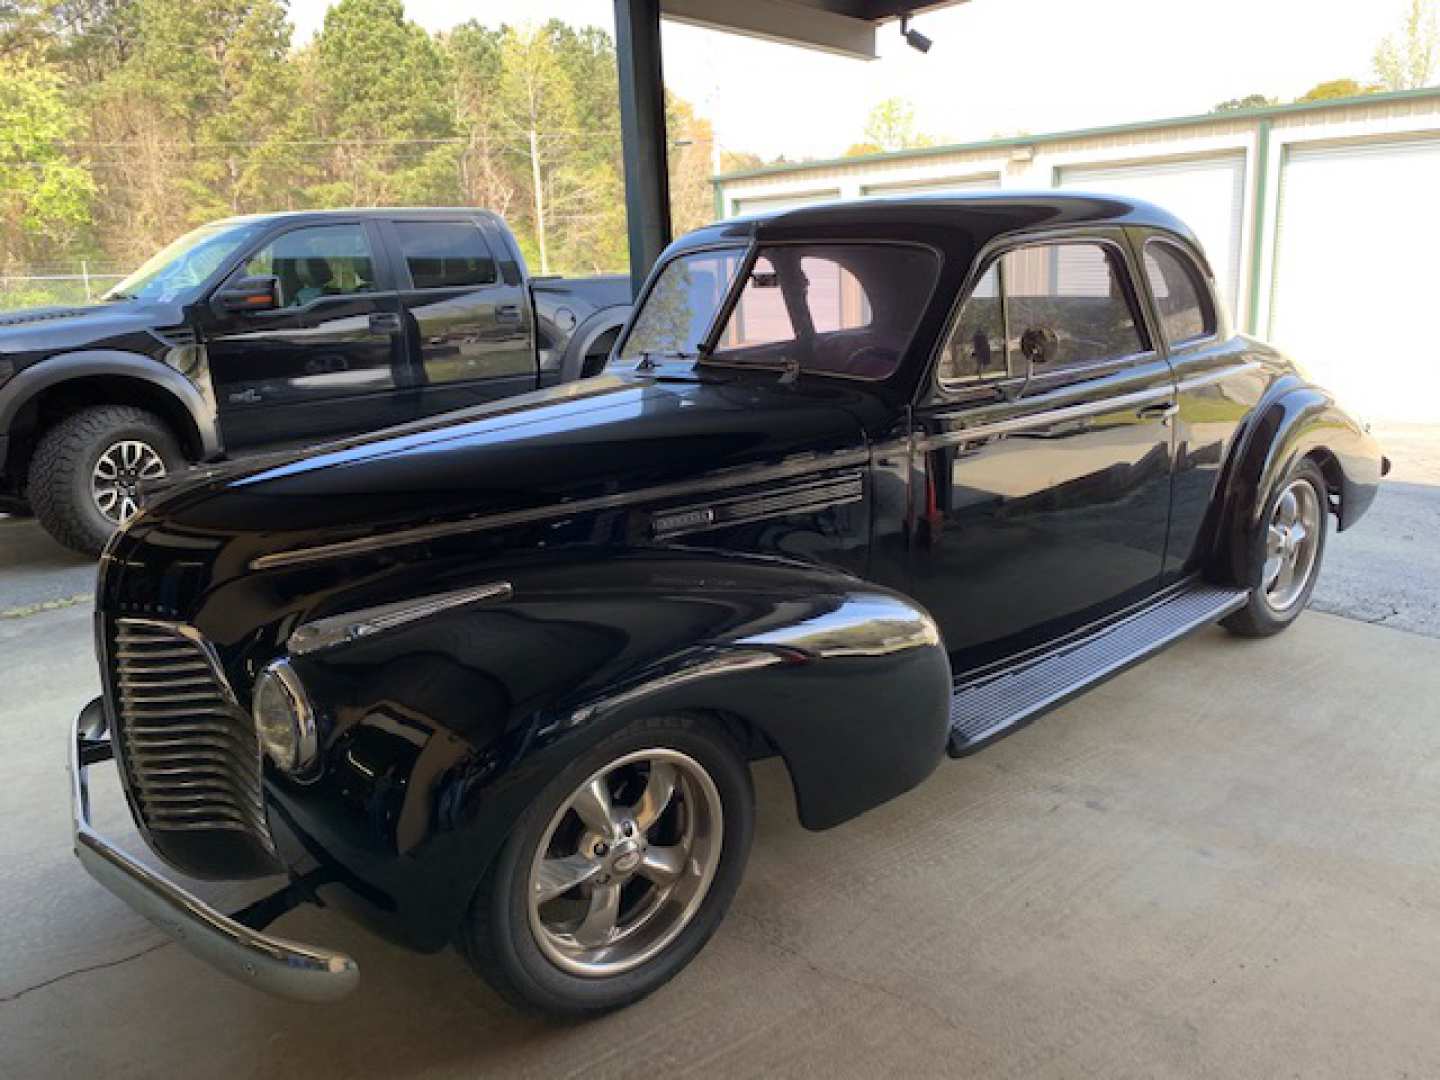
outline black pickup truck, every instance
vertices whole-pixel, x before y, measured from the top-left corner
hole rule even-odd
[[[469,208],[278,213],[228,219],[201,226],[167,246],[93,305],[0,313],[0,511],[32,511],[57,541],[92,555],[138,509],[137,488],[183,466],[361,433],[594,374],[602,368],[631,306],[630,279],[621,275],[580,280],[529,277],[515,238],[498,215]]]

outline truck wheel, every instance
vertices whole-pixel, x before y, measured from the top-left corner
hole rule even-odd
[[[1221,621],[1226,628],[1242,636],[1257,637],[1273,635],[1288,627],[1305,609],[1317,581],[1326,542],[1328,498],[1325,478],[1315,462],[1305,458],[1277,485],[1266,506],[1260,533],[1246,542],[1246,550],[1238,553],[1251,593],[1247,605]]]
[[[690,716],[648,720],[624,729],[566,767],[523,812],[476,894],[459,933],[461,949],[478,972],[511,1004],[565,1017],[593,1015],[635,1002],[659,988],[692,960],[720,923],[741,879],[753,834],[754,794],[744,756],[720,724]]]
[[[70,549],[92,556],[98,555],[114,531],[138,511],[138,484],[162,477],[185,461],[178,443],[164,422],[149,412],[127,405],[87,407],[71,414],[45,431],[38,443],[29,470],[28,495],[36,516],[52,537]]]

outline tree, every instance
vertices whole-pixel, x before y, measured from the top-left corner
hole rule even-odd
[[[1420,88],[1429,85],[1437,70],[1437,55],[1440,51],[1440,20],[1436,20],[1440,5],[1436,0],[1411,0],[1403,25],[1396,34],[1387,35],[1376,48],[1373,59],[1374,69],[1385,89],[1396,91]]]
[[[1354,79],[1341,78],[1320,83],[1295,100],[1300,103],[1353,97],[1375,92],[1379,88],[1375,86],[1363,86]]]
[[[55,250],[72,247],[90,223],[90,209],[97,187],[87,169],[67,158],[64,144],[81,120],[64,98],[62,79],[56,69],[25,56],[11,56],[0,70],[0,240],[1,262],[53,258]]]
[[[302,96],[308,107],[308,140],[317,150],[319,177],[304,192],[311,205],[323,206],[442,203],[458,199],[457,159],[461,142],[454,123],[447,57],[423,28],[405,18],[402,0],[342,0],[328,10],[321,32],[302,59]]]
[[[929,138],[917,134],[914,107],[904,99],[893,97],[882,100],[872,108],[864,129],[864,141],[886,151],[892,151],[929,145]]]
[[[1240,98],[1230,99],[1217,104],[1211,111],[1215,113],[1219,113],[1271,106],[1277,104],[1277,100],[1258,93],[1253,93]]]

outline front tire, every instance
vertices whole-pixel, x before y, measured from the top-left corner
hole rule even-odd
[[[1287,628],[1307,606],[1317,580],[1324,553],[1327,533],[1328,488],[1321,470],[1311,459],[1303,459],[1291,470],[1270,495],[1261,520],[1264,524],[1256,535],[1239,542],[1236,557],[1244,582],[1252,588],[1247,605],[1221,621],[1223,626],[1241,636],[1256,637],[1271,636]]]
[[[31,462],[28,481],[28,497],[37,519],[50,535],[66,547],[86,555],[98,556],[113,533],[138,510],[137,491],[140,482],[161,478],[185,462],[178,441],[161,419],[146,411],[126,404],[83,408],[52,425],[40,438]]]
[[[460,948],[479,973],[511,1004],[559,1016],[592,1016],[633,1003],[658,989],[692,960],[721,922],[741,879],[753,835],[754,794],[744,756],[722,724],[702,718],[683,716],[647,720],[622,730],[570,764],[525,810],[476,894],[459,933]]]

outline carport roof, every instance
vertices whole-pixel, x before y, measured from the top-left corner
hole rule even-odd
[[[662,17],[714,29],[865,59],[876,58],[876,27],[888,21],[962,3],[969,0],[659,0]]]

